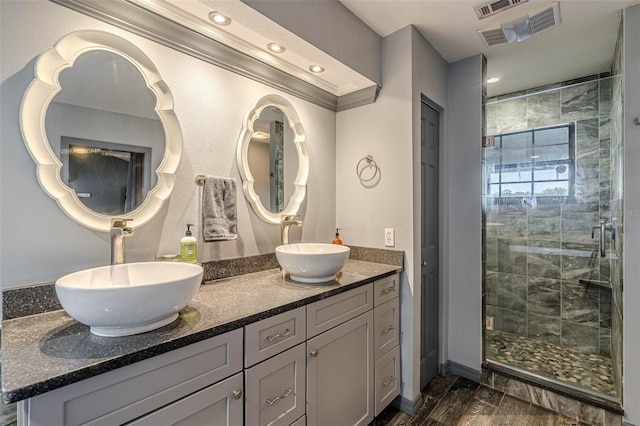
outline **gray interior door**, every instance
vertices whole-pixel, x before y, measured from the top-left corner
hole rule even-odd
[[[438,153],[439,137],[439,113],[423,102],[421,106],[421,233],[421,363],[420,385],[422,390],[438,372],[439,302],[438,256],[439,252],[438,238],[439,234],[438,165],[439,157]]]

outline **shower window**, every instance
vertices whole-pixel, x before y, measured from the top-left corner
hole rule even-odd
[[[496,135],[494,139],[495,147],[487,152],[487,192],[490,197],[506,200],[525,197],[557,197],[574,198],[574,123],[563,125]]]

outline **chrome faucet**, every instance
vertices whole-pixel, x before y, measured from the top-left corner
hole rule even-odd
[[[289,228],[292,226],[298,226],[298,227],[302,226],[303,222],[302,220],[295,220],[293,219],[300,216],[298,215],[282,215],[280,223],[281,229],[281,245],[289,244]]]
[[[110,234],[111,238],[111,265],[121,264],[125,262],[125,238],[132,236],[134,232],[134,228],[127,226],[127,222],[133,219],[112,219],[111,222]]]

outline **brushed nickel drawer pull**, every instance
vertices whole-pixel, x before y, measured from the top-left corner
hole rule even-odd
[[[383,386],[385,387],[387,386],[395,380],[395,376],[393,376],[389,377],[384,383],[383,381]]]
[[[310,356],[315,358],[316,356],[317,358],[318,352],[317,350],[313,350],[311,351],[310,352]]]
[[[237,389],[232,392],[233,398],[237,400],[243,397],[243,391],[241,389]]]
[[[270,342],[271,342],[276,339],[286,337],[292,334],[292,329],[287,328],[283,333],[273,334],[275,335],[267,336],[266,339]]]
[[[276,402],[289,396],[293,392],[292,389],[286,387],[284,393],[278,396],[273,399],[267,399],[266,401],[269,406],[271,406],[276,403]]]
[[[391,293],[395,291],[395,283],[393,286],[386,288],[381,291],[382,295],[386,295]]]
[[[390,326],[383,330],[382,333],[383,335],[387,334],[391,331],[395,329],[395,326],[394,325],[390,325]]]

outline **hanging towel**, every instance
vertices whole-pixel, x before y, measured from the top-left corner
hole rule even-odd
[[[224,240],[233,240],[237,238],[237,221],[236,198],[236,179],[210,176],[205,176],[204,180],[202,205],[203,231],[203,238],[205,242],[219,241]]]

